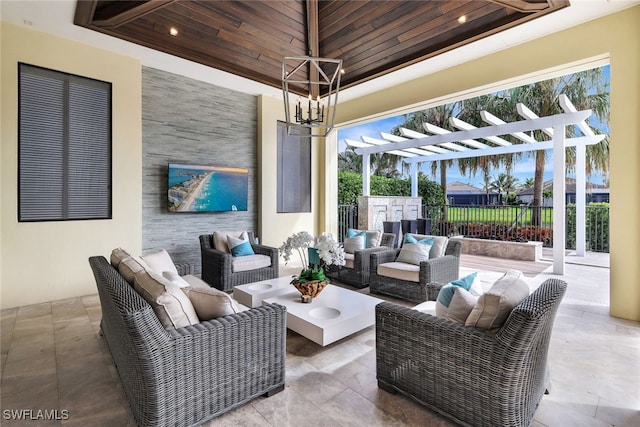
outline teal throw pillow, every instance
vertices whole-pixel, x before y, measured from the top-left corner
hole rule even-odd
[[[457,287],[463,288],[464,290],[476,295],[477,296],[482,292],[478,282],[476,282],[477,276],[477,271],[469,275],[451,282],[442,287],[439,292],[437,299],[437,302],[448,308],[454,295],[455,289]]]
[[[419,240],[408,234],[405,237],[402,247],[396,262],[400,262],[417,265],[420,265],[420,262],[429,260],[429,255],[435,240],[434,238],[427,238]]]
[[[235,257],[253,255],[255,254],[251,245],[249,241],[238,238],[228,235],[227,237],[228,241],[228,245],[230,249],[231,254]]]
[[[368,230],[348,229],[346,237],[351,238],[361,236],[363,236],[364,242],[364,247],[367,248],[378,247],[380,243],[381,232],[377,230]]]

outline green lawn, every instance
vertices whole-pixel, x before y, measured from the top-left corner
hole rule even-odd
[[[457,223],[461,222],[478,223],[492,223],[509,225],[517,220],[519,226],[526,226],[530,224],[531,220],[531,208],[523,208],[519,206],[493,206],[461,207],[453,206],[448,208],[448,220]],[[542,208],[542,226],[551,226],[553,219],[553,208],[549,207]]]

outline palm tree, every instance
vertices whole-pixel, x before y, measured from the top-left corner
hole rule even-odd
[[[405,119],[402,125],[394,129],[392,133],[400,135],[399,127],[403,127],[412,130],[423,133],[425,132],[424,123],[429,123],[444,128],[450,128],[449,120],[460,107],[460,103],[453,103],[451,104],[446,104],[409,114],[405,114]],[[446,192],[447,182],[447,168],[453,164],[453,160],[445,160],[437,163],[431,161],[431,168],[434,175],[439,165],[440,173],[440,182],[443,192],[443,220],[447,222],[447,210],[448,200]]]
[[[602,77],[602,67],[580,72],[511,89],[505,92],[506,99],[523,103],[541,117],[561,113],[561,108],[558,102],[558,96],[565,93],[578,110],[591,109],[600,123],[608,123],[609,115],[609,87]],[[544,166],[546,159],[546,151],[540,150],[535,152],[535,168],[533,193],[532,225],[539,225],[541,221],[541,211],[539,207],[543,201]],[[586,146],[586,172],[589,176],[596,171],[607,173],[609,169],[609,142],[607,137],[598,144]],[[575,148],[567,148],[567,164],[570,170],[575,167]],[[534,135],[537,140],[550,139],[538,130]],[[575,127],[567,127],[569,137],[577,136]]]
[[[347,146],[344,152],[338,153],[338,170],[342,172],[352,172],[362,174],[362,161],[361,156],[355,153],[355,149],[351,146]]]
[[[504,193],[507,194],[514,191],[518,182],[518,179],[510,175],[504,173],[500,173],[489,185],[490,189],[497,192],[501,195]],[[501,204],[504,204],[504,198],[501,202]]]
[[[458,118],[474,126],[481,127],[487,125],[482,121],[480,112],[486,110],[499,117],[503,117],[516,109],[505,103],[502,97],[493,94],[489,94],[467,99],[461,101],[461,109]],[[464,176],[468,170],[474,176],[481,170],[487,193],[487,199],[489,201],[488,184],[491,180],[491,170],[494,168],[504,168],[510,172],[514,160],[520,155],[509,154],[507,155],[496,155],[458,159],[458,165]],[[508,136],[504,139],[509,139],[512,137]]]
[[[527,178],[522,185],[522,188],[529,189],[527,188],[531,188],[534,186],[535,182],[534,178],[530,178],[532,177],[528,178]]]
[[[370,174],[385,177],[397,178],[401,173],[396,169],[401,157],[386,153],[377,153],[370,156]],[[355,149],[350,146],[346,146],[345,151],[338,154],[338,170],[344,172],[362,173],[362,157],[355,153]]]

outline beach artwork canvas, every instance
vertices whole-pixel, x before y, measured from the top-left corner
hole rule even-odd
[[[248,200],[248,169],[243,168],[181,164],[169,163],[168,168],[168,211],[173,212],[199,212],[234,211],[246,211]]]

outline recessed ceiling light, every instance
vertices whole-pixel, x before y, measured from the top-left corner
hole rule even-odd
[[[460,24],[464,24],[467,20],[467,19],[466,15],[463,15],[458,18],[458,23]]]
[[[178,30],[174,27],[171,27],[169,31],[170,35],[175,36],[179,35],[178,34]]]

